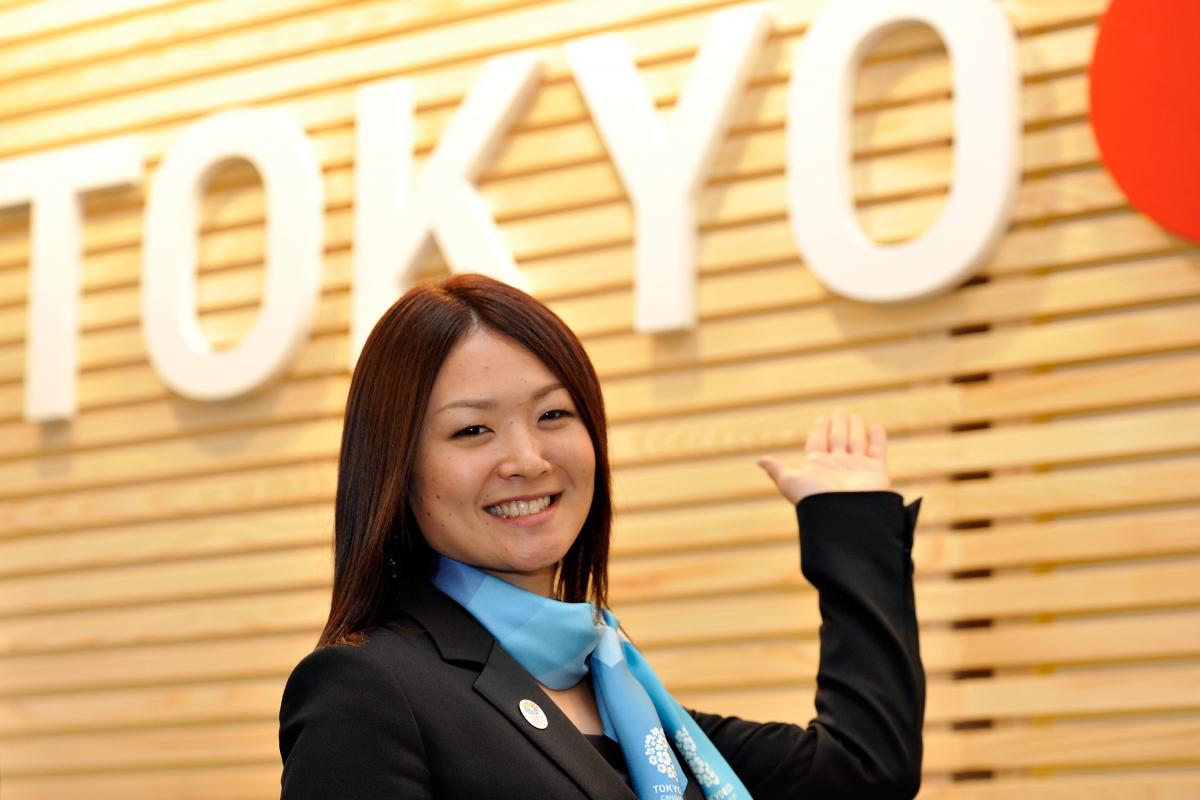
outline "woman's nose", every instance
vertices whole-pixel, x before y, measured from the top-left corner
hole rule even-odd
[[[536,478],[548,471],[550,465],[544,454],[542,444],[535,433],[515,425],[510,428],[505,437],[505,450],[500,467],[500,475],[505,478]]]

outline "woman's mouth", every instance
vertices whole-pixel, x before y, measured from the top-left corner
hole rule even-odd
[[[514,519],[536,515],[544,511],[558,501],[561,496],[561,492],[528,500],[516,500],[485,507],[485,511],[494,516],[506,519]]]

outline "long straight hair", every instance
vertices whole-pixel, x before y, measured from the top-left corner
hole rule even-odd
[[[412,288],[380,318],[363,346],[351,380],[344,417],[335,506],[334,571],[330,612],[317,647],[338,643],[357,643],[382,622],[398,581],[420,580],[429,549],[410,507],[417,447],[433,385],[449,353],[466,335],[483,327],[507,337],[534,354],[566,387],[591,438],[596,460],[593,502],[580,532],[555,572],[555,597],[570,602],[590,601],[603,608],[607,602],[607,566],[612,515],[611,476],[608,462],[605,412],[599,380],[579,339],[552,311],[528,294],[482,275],[468,274]]]

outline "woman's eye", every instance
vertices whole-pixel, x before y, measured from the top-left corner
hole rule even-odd
[[[486,426],[480,425],[473,425],[462,428],[453,434],[453,438],[469,438],[481,435],[487,431]]]
[[[542,419],[549,420],[556,420],[568,418],[574,415],[571,412],[564,409],[553,409],[542,414]]]

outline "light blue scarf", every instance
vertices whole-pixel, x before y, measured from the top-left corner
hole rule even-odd
[[[681,800],[687,781],[667,741],[668,735],[690,766],[706,797],[712,800],[750,800],[750,794],[695,720],[674,700],[631,642],[620,633],[618,620],[607,608],[602,611],[603,623],[596,623],[592,604],[561,602],[531,593],[469,565],[439,555],[431,566],[432,583],[470,612],[538,682],[555,690],[570,688],[590,672],[604,734],[620,743],[638,800]]]

